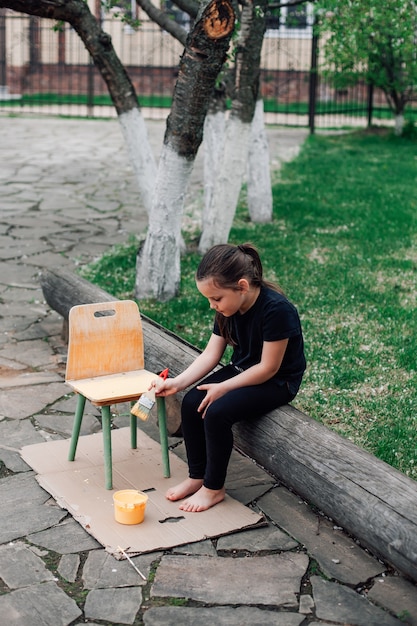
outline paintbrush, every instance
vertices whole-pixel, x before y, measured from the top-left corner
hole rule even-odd
[[[148,419],[150,412],[154,405],[156,400],[155,391],[153,388],[152,390],[146,392],[140,396],[139,400],[135,403],[131,409],[131,413],[140,419],[144,421]],[[168,376],[168,367],[158,375],[165,380]]]

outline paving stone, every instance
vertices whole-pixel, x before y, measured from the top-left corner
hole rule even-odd
[[[41,368],[53,362],[53,353],[49,345],[44,339],[45,335],[44,329],[41,333],[41,337],[23,341],[17,341],[10,344],[6,347],[2,349],[2,355],[10,359],[18,361],[35,368]],[[39,323],[36,323],[33,327],[39,328]]]
[[[9,626],[67,626],[82,614],[75,601],[69,598],[53,581],[20,589],[0,596],[0,614],[3,624]]]
[[[10,240],[10,238],[6,249],[5,247],[0,248],[0,258],[3,260],[10,261],[14,260],[18,262],[23,260],[26,261],[27,257],[33,254],[44,252],[46,244],[43,242],[38,242],[37,244],[33,244],[29,241],[14,239]]]
[[[64,383],[52,382],[49,384],[38,384],[34,382],[40,378],[54,381],[61,378],[53,373],[39,373],[38,377],[33,375],[30,383],[28,378],[22,381],[25,387],[24,391],[20,388],[3,390],[0,396],[0,414],[13,419],[24,419],[36,414],[55,401],[67,393],[67,389]]]
[[[262,497],[257,503],[261,510],[283,529],[305,546],[309,554],[317,560],[324,574],[329,577],[351,585],[356,585],[380,574],[387,568],[358,546],[356,542],[331,523],[324,517],[316,515],[306,503],[283,487],[279,487]]]
[[[21,291],[27,295],[31,291],[32,295],[22,299],[17,300],[10,298],[10,292],[6,291],[0,302],[0,314],[2,318],[7,317],[24,317],[28,324],[37,320],[45,314],[45,310],[39,302],[35,303],[35,294],[37,293],[33,288],[32,290],[26,289],[21,289]]]
[[[9,375],[0,380],[0,389],[5,390],[4,393],[7,394],[9,389],[17,387],[21,388],[24,387],[30,387],[41,384],[62,381],[62,378],[54,372],[38,372],[23,370],[25,371],[17,371],[14,376]],[[22,396],[22,391],[19,392]]]
[[[33,310],[33,308],[28,305],[23,306],[19,305],[12,314],[3,315],[2,312],[0,316],[2,323],[7,323],[9,320],[9,325],[13,332],[10,334],[10,338],[14,340],[15,343],[18,343],[18,338],[23,336],[28,330],[35,325],[39,324],[42,314],[39,310]],[[9,342],[5,347],[9,347],[11,342]],[[25,312],[22,311],[24,307]]]
[[[20,221],[11,227],[9,234],[14,243],[18,243],[20,241],[27,243],[32,239],[33,232],[39,232],[38,227],[39,222],[32,222],[32,226],[28,226]],[[42,233],[39,233],[40,237],[37,239],[36,244],[34,241],[29,251],[30,254],[37,254],[38,250],[44,250],[47,248],[47,244],[42,238]],[[22,198],[23,194],[20,194],[20,198]],[[34,227],[38,228],[36,229],[38,230],[34,231]],[[25,261],[27,260],[25,257]]]
[[[217,556],[216,548],[215,549],[211,540],[207,540],[203,541],[200,541],[179,546],[173,548],[173,552],[179,554],[189,555],[212,556]]]
[[[73,518],[69,518],[58,524],[45,530],[28,534],[27,538],[30,542],[60,554],[69,554],[74,552],[75,545],[78,552],[94,550],[102,546],[90,535]],[[68,512],[64,511],[62,515],[66,516]]]
[[[84,609],[84,614],[87,619],[91,619],[106,620],[107,622],[121,624],[133,624],[134,620],[142,602],[142,595],[141,588],[137,587],[132,588],[98,589],[90,591],[87,597]]]
[[[56,252],[47,251],[28,258],[25,262],[27,265],[42,268],[51,268],[56,267],[57,257]],[[62,256],[61,255],[60,262],[60,268],[71,266],[73,266],[73,261]]]
[[[47,339],[51,354],[49,363],[55,364],[55,355],[51,349],[51,344],[49,341],[50,336],[54,334],[59,335],[61,331],[62,327],[62,322],[58,324],[58,322],[55,323],[55,331],[50,323],[46,323],[43,321],[37,321],[31,325],[28,329],[19,333],[15,333],[15,339],[20,342],[23,342],[29,340],[41,339],[43,340]]]
[[[349,626],[400,626],[401,622],[383,610],[370,603],[367,599],[346,586],[326,581],[314,575],[311,579],[313,594],[316,609],[315,613],[318,618],[341,624],[349,624]]]
[[[93,589],[115,587],[125,587],[143,585],[146,583],[127,560],[117,560],[111,555],[103,550],[96,550],[90,552],[84,565],[82,576],[85,589]],[[152,563],[161,557],[162,553],[155,552],[137,557],[131,557],[132,561],[136,566],[146,577],[149,576]]]
[[[46,215],[40,215],[28,211],[15,216],[11,216],[8,218],[8,222],[11,227],[13,232],[18,229],[23,233],[26,232],[33,238],[47,237],[51,233],[61,230],[60,220],[57,214],[53,215],[53,217]],[[68,224],[72,223],[71,216],[68,214]],[[59,189],[53,192],[55,193],[59,193]],[[57,257],[55,257],[55,266],[57,262]]]
[[[80,563],[80,558],[78,554],[64,554],[61,558],[57,570],[58,572],[63,579],[69,582],[73,582],[76,580],[79,567]]]
[[[34,320],[28,320],[24,315],[19,316],[0,318],[0,332],[3,335],[2,340],[6,339],[8,341],[2,341],[2,346],[9,342],[12,337],[17,333],[26,330]],[[1,264],[0,266],[0,274],[1,272]]]
[[[7,330],[4,329],[4,324],[1,322],[5,320],[0,320],[0,346],[4,345],[5,344],[9,342],[8,334]]]
[[[387,576],[383,578],[377,579],[368,594],[369,599],[400,617],[408,626],[417,626],[417,585],[410,582],[399,576]]]
[[[71,435],[74,422],[74,415],[47,415],[40,414],[35,415],[35,419],[39,426],[55,433],[59,433],[68,437]],[[101,425],[98,419],[94,416],[86,412],[83,417],[80,434],[83,435],[88,435],[101,431]],[[56,405],[53,406],[54,410]]]
[[[255,528],[225,536],[219,538],[217,542],[217,551],[236,551],[243,550],[251,552],[289,550],[296,548],[299,544],[281,530],[272,525],[265,527]]]
[[[184,597],[203,602],[216,604],[271,605],[289,609],[299,607],[296,595],[299,591],[301,579],[308,567],[308,557],[302,554],[285,553],[284,555],[276,555],[252,558],[242,558],[164,556],[159,564],[151,591],[151,596],[174,597]],[[262,579],[262,585],[253,584]]]
[[[0,444],[0,458],[7,468],[14,472],[22,472],[29,471],[30,467],[21,458],[19,449],[24,446],[44,442],[44,439],[33,426],[29,420],[14,421],[7,421],[5,420],[0,423],[0,441],[8,444]]]
[[[0,283],[11,287],[34,288],[38,287],[36,279],[36,270],[23,264],[18,264],[7,262],[7,271],[0,271]]]
[[[60,254],[60,256],[64,256],[64,252],[67,256],[73,247],[74,247],[74,243],[71,241],[65,241],[64,239],[57,237],[58,238],[49,237],[48,242],[51,246],[56,254]],[[69,267],[74,267],[74,259],[69,257],[64,258],[70,258],[71,263],[70,263]]]
[[[14,589],[25,587],[38,583],[55,580],[52,573],[46,569],[44,562],[29,549],[29,547],[21,542],[17,542],[0,546],[0,577],[9,588]]]
[[[77,394],[72,393],[68,387],[68,394],[55,402],[51,408],[55,411],[57,411],[70,414],[72,417],[75,413],[77,402]],[[86,403],[83,420],[86,415],[90,414],[96,416],[100,415],[100,407],[95,407],[89,403]]]
[[[24,461],[17,450],[16,451],[7,449],[0,443],[0,461],[4,464],[7,469],[16,474],[19,472],[28,472],[31,468]],[[17,422],[12,422],[15,424]]]
[[[4,378],[15,375],[20,371],[27,369],[26,365],[7,358],[2,355],[2,351],[0,351],[0,372],[4,383]]]
[[[304,615],[309,615],[313,612],[314,606],[314,601],[311,595],[307,594],[304,594],[300,596],[300,601],[299,612]]]
[[[40,557],[42,558],[48,556],[48,550],[44,550],[37,547],[33,545],[28,545],[28,547],[35,555]]]
[[[28,307],[31,307],[33,303],[38,307],[43,301],[43,293],[39,283],[31,288],[19,288],[8,286],[5,289],[3,293],[3,298],[4,300],[22,304],[23,306],[22,312],[26,313]],[[43,316],[46,312],[44,306],[43,308]]]
[[[196,608],[190,607],[156,607],[145,611],[143,620],[145,626],[172,626],[175,624],[181,624],[181,626],[209,626],[299,626],[305,617],[294,613],[284,612],[274,612],[251,607],[239,607],[235,608],[227,607],[218,607],[208,608],[200,607]]]
[[[233,449],[227,476],[226,487],[228,489],[238,489],[256,485],[271,486],[276,482],[266,472],[250,459],[234,450]]]
[[[0,527],[0,544],[5,543],[43,529],[48,528],[56,524],[68,514],[61,509],[57,505],[51,506],[43,505],[50,497],[37,483],[32,472],[6,477],[0,481],[1,522]]]

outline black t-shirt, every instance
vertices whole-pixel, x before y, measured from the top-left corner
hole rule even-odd
[[[281,366],[273,378],[278,383],[287,383],[291,392],[295,394],[298,390],[306,367],[306,362],[304,354],[304,345],[300,319],[296,308],[285,296],[267,287],[262,287],[259,296],[251,308],[242,315],[238,312],[231,317],[232,327],[232,337],[236,344],[232,356],[231,363],[239,369],[245,370],[257,363],[261,360],[263,344],[266,341],[276,341],[288,339],[288,343]],[[213,333],[220,335],[219,326],[215,321]]]

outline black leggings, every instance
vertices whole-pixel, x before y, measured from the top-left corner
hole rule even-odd
[[[204,420],[197,410],[207,391],[201,391],[194,387],[185,395],[182,405],[182,430],[186,447],[189,470],[189,477],[196,479],[203,479],[206,487],[213,490],[217,490],[223,488],[225,482],[228,465],[233,446],[232,425],[241,420],[256,420],[268,412],[291,401],[295,397],[290,392],[286,384],[278,384],[272,381],[268,381],[262,384],[238,388],[229,392],[211,404],[207,411]],[[200,384],[221,382],[238,374],[238,370],[231,364],[205,378]]]

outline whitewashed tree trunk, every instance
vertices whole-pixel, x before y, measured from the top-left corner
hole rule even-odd
[[[127,148],[130,161],[135,173],[142,202],[148,214],[151,212],[157,174],[157,166],[148,138],[147,128],[142,113],[137,107],[128,111],[121,113],[118,117],[122,132]]]
[[[249,211],[252,221],[262,223],[270,221],[272,217],[272,194],[270,180],[269,149],[264,124],[262,103],[258,100],[253,118],[249,149],[247,182],[248,188],[248,201]],[[226,103],[225,96],[230,72],[230,68],[225,74],[227,81],[217,88],[205,120],[204,127],[204,206],[202,218],[202,230],[204,233],[207,213],[210,209],[215,182],[224,144]],[[164,30],[168,30],[176,39],[185,45],[185,31],[171,20],[167,20],[167,15],[162,11],[156,8],[153,3],[148,0],[137,0],[138,3],[151,19],[157,22]],[[183,250],[185,246],[182,240],[181,246]]]
[[[248,208],[251,221],[258,223],[263,223],[270,222],[272,218],[273,203],[270,170],[270,157],[268,140],[264,122],[263,99],[258,99],[256,104],[255,113],[252,122],[249,146],[247,177],[247,192]]]
[[[395,116],[395,135],[400,136],[403,134],[403,133],[405,122],[404,114],[402,113],[398,114],[398,112]]]
[[[193,166],[193,162],[181,156],[168,145],[164,144],[160,159],[153,207],[146,240],[138,258],[138,268],[135,293],[137,298],[153,297],[160,301],[165,301],[175,296],[179,287],[180,273],[181,218],[184,205],[184,198]]]
[[[204,227],[199,244],[199,251],[203,254],[213,245],[227,242],[230,230],[232,225],[245,171],[247,166],[250,129],[250,123],[242,122],[237,116],[231,116],[227,122],[223,153],[217,172],[215,187],[213,191],[210,208],[206,209],[205,214]]]
[[[216,183],[212,194],[211,207],[205,211],[205,219],[199,245],[199,252],[203,254],[214,245],[227,242],[237,206],[244,177],[246,173],[249,150],[249,141],[252,121],[255,109],[259,84],[259,74],[260,56],[265,26],[264,12],[250,3],[243,5],[241,16],[241,26],[236,46],[236,69],[231,113],[227,121],[223,153],[217,169]]]
[[[204,124],[204,141],[203,145],[204,167],[204,206],[202,220],[202,230],[204,231],[206,227],[206,222],[209,218],[209,213],[212,202],[212,198],[218,173],[218,169],[224,147],[226,122],[225,110],[218,111],[207,113]]]
[[[187,45],[181,58],[171,111],[168,117],[163,149],[159,164],[154,201],[150,216],[148,232],[143,247],[139,250],[137,258],[135,294],[137,298],[153,297],[160,301],[165,301],[177,295],[180,282],[181,225],[185,195],[197,152],[202,140],[205,118],[218,74],[224,63],[235,21],[235,14],[230,0],[207,0],[201,5],[199,15],[187,39]]]

